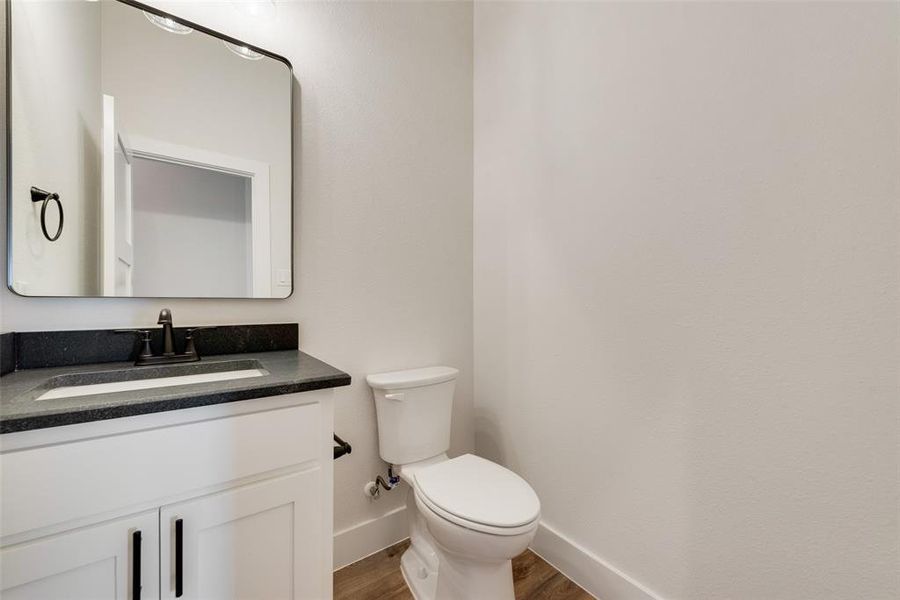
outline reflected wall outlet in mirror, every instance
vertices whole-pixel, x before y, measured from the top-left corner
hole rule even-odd
[[[7,82],[11,100],[7,119],[12,151],[9,158],[8,287],[22,296],[284,298],[290,295],[293,233],[292,72],[290,63],[282,57],[133,0],[93,2],[10,0],[8,7],[9,44]],[[56,191],[66,214],[66,228],[56,243],[45,240],[29,191],[33,187]],[[275,6],[271,0],[253,1],[252,6],[263,11]],[[158,24],[178,25],[178,36]],[[48,85],[66,94],[46,94]]]

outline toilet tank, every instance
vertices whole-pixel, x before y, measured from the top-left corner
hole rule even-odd
[[[436,456],[449,450],[452,401],[458,370],[451,367],[437,366],[376,374],[367,376],[367,383],[373,388],[376,407],[380,455],[383,460],[394,465],[404,465]]]

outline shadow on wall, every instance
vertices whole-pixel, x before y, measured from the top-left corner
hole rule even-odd
[[[475,414],[475,446],[479,456],[508,467],[510,466],[502,449],[511,445],[504,443],[499,423],[501,418],[494,411],[476,407]]]

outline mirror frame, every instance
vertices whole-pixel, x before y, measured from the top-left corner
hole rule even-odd
[[[5,194],[6,198],[7,238],[6,242],[7,252],[6,268],[7,276],[6,286],[11,293],[23,298],[54,298],[58,299],[79,298],[92,298],[118,300],[143,299],[253,300],[285,300],[291,297],[296,289],[295,256],[296,246],[294,224],[295,216],[295,186],[296,182],[294,126],[295,122],[294,91],[294,75],[292,63],[285,57],[183,18],[142,3],[136,0],[105,0],[113,1],[172,20],[200,32],[233,44],[244,46],[282,63],[287,67],[290,81],[289,95],[290,109],[290,163],[291,167],[290,186],[290,220],[291,284],[289,293],[283,297],[270,297],[174,296],[113,296],[91,295],[31,295],[23,294],[14,289],[12,259],[13,248],[12,237],[13,224],[12,219],[12,175],[13,151],[11,114],[12,24],[12,13],[14,0],[3,1],[5,14],[5,93],[6,159],[4,167],[6,179]]]

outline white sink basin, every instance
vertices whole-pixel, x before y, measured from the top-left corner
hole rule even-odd
[[[268,374],[265,370],[255,368],[237,370],[196,374],[140,379],[92,384],[55,387],[45,392],[35,399],[39,401],[109,393],[195,384],[250,378],[263,376]]]

